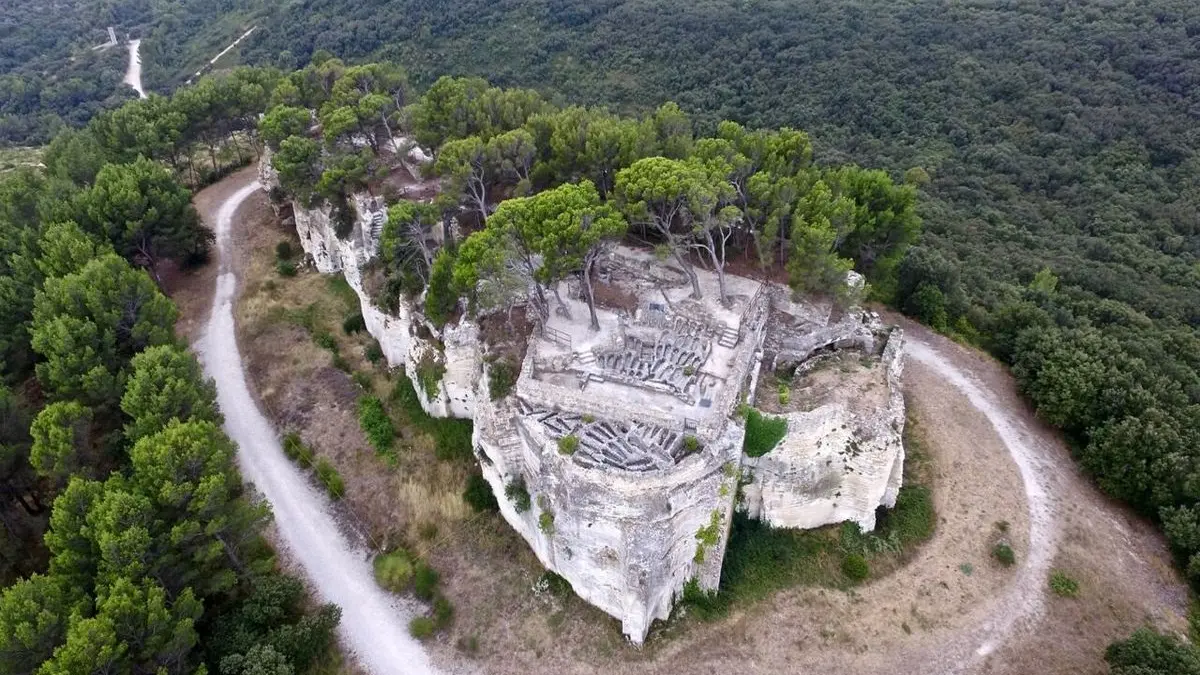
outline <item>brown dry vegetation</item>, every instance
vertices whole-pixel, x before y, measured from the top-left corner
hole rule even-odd
[[[276,242],[295,235],[280,228],[263,198],[255,197],[235,219],[236,266],[244,288],[237,315],[251,384],[281,431],[294,430],[339,467],[349,490],[343,507],[379,542],[406,543],[423,552],[443,575],[443,591],[457,608],[453,628],[429,645],[442,663],[460,662],[489,673],[705,673],[728,672],[921,673],[942,670],[950,646],[961,647],[995,611],[994,600],[1011,585],[1014,572],[991,562],[997,521],[1007,521],[1018,564],[1028,553],[1028,517],[1020,478],[1007,451],[986,419],[955,389],[919,363],[908,363],[904,386],[926,450],[939,520],[936,535],[902,568],[855,589],[801,588],[784,591],[711,624],[685,620],[655,631],[641,651],[626,645],[616,622],[574,597],[533,590],[542,570],[526,546],[499,517],[472,515],[459,497],[470,466],[435,460],[431,439],[415,431],[394,411],[400,431],[398,458],[392,465],[369,449],[357,424],[357,386],[291,317],[311,306],[316,324],[333,334],[349,369],[369,374],[373,388],[385,399],[393,381],[362,356],[367,337],[344,335],[340,322],[353,308],[342,286],[309,270],[292,279],[278,276],[272,264]],[[972,371],[1056,451],[1062,537],[1055,565],[1081,581],[1081,595],[1074,600],[1049,596],[1042,618],[1020,627],[1016,636],[977,668],[988,673],[1101,673],[1103,645],[1147,620],[1178,628],[1186,599],[1161,540],[1141,521],[1099,496],[1077,473],[1064,448],[1024,410],[1009,379],[995,363],[922,332],[960,366]],[[206,314],[212,272],[202,270],[175,288],[184,333]],[[220,192],[237,188],[244,176],[224,182],[197,197],[197,205],[218,203]],[[471,637],[479,647],[464,655]]]

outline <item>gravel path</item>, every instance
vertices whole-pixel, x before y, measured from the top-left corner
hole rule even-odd
[[[141,74],[142,70],[140,54],[140,45],[141,39],[129,41],[129,63],[123,83],[131,87],[136,91],[140,98],[145,99],[147,96],[143,88]]]
[[[343,610],[339,633],[342,644],[367,671],[376,675],[433,673],[424,648],[407,633],[407,613],[374,582],[368,553],[351,545],[339,529],[326,498],[313,487],[305,476],[285,458],[274,430],[249,392],[235,333],[233,310],[238,282],[231,266],[231,222],[240,204],[261,188],[257,182],[251,182],[216,204],[216,212],[204,214],[215,230],[219,268],[211,314],[203,335],[195,345],[207,373],[216,380],[219,403],[226,420],[225,429],[238,445],[238,458],[243,474],[270,502],[277,528],[285,550],[302,568],[322,601],[335,603]]]
[[[955,673],[971,669],[1005,642],[1018,627],[1037,618],[1043,609],[1046,596],[1046,579],[1055,553],[1059,536],[1048,480],[1053,473],[1053,466],[1038,441],[1017,417],[995,400],[987,388],[970,373],[959,368],[929,343],[911,337],[907,346],[907,357],[928,366],[967,397],[972,406],[984,414],[1002,440],[1018,469],[1025,491],[1029,516],[1029,548],[1015,579],[995,605],[990,620],[965,633],[951,652],[955,660],[945,672]]]

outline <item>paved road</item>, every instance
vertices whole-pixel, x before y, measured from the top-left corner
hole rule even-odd
[[[363,668],[374,675],[434,673],[423,647],[407,633],[408,614],[374,582],[368,553],[352,545],[341,532],[331,512],[328,501],[284,455],[274,429],[262,413],[249,390],[235,334],[233,311],[238,282],[231,263],[231,224],[240,204],[260,191],[259,183],[250,182],[229,195],[204,217],[215,229],[219,267],[211,315],[203,334],[195,346],[207,373],[215,380],[227,432],[238,445],[238,458],[243,474],[271,504],[280,537],[289,557],[298,562],[322,601],[335,603],[343,609],[339,635],[341,642]],[[246,181],[249,175],[240,174],[232,179]]]

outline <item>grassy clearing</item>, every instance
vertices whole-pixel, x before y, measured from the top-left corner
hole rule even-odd
[[[767,416],[754,409],[747,409],[746,414],[746,431],[744,439],[744,452],[751,457],[759,457],[769,452],[786,436],[788,428],[787,418]]]
[[[44,147],[0,147],[0,174],[15,170],[22,167],[40,167]]]

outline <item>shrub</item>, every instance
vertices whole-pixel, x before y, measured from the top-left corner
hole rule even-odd
[[[362,332],[366,329],[364,317],[361,313],[356,312],[345,317],[342,324],[343,331],[348,335]]]
[[[294,277],[297,273],[297,267],[293,262],[286,260],[277,260],[275,267],[277,272],[280,276],[289,277]]]
[[[329,351],[334,354],[338,354],[339,348],[336,339],[333,334],[323,330],[318,330],[313,333],[313,340],[318,346]]]
[[[434,260],[431,268],[429,282],[425,302],[425,315],[439,328],[447,323],[459,300],[458,294],[454,288],[453,279],[453,269],[455,262],[455,255],[446,248],[442,248]]]
[[[496,401],[507,397],[511,392],[516,382],[519,370],[511,360],[504,358],[495,361],[489,365],[488,374],[489,393],[491,400]]]
[[[338,500],[345,496],[345,486],[342,478],[334,466],[326,458],[320,458],[316,465],[316,471],[319,482],[324,486],[331,499]]]
[[[442,379],[446,371],[445,365],[427,352],[417,364],[417,380],[428,399],[432,401],[438,397]]]
[[[416,563],[413,579],[413,591],[415,596],[420,599],[425,601],[429,601],[433,599],[439,580],[439,574],[431,567],[426,563],[422,561]]]
[[[573,593],[573,589],[569,581],[560,575],[547,569],[541,576],[538,583],[539,586],[544,586],[552,594],[557,597],[564,598]]]
[[[299,454],[299,448],[303,446],[302,440],[297,432],[289,432],[284,437],[282,443],[282,448],[286,456],[292,461],[296,461]]]
[[[1128,639],[1110,644],[1105,653],[1105,661],[1109,664],[1111,675],[1200,675],[1200,649],[1173,636],[1161,634],[1152,628],[1144,627],[1134,632]]]
[[[540,530],[544,533],[549,536],[554,534],[555,529],[554,527],[555,517],[552,511],[548,510],[543,510],[539,516],[538,525]]]
[[[415,617],[409,623],[409,631],[411,636],[418,639],[425,639],[433,635],[436,631],[436,627],[433,619],[426,617]]]
[[[413,581],[415,570],[415,562],[412,556],[402,548],[389,553],[377,555],[374,560],[373,564],[375,580],[383,588],[396,593],[402,593],[408,590]]]
[[[470,420],[464,420],[430,417],[424,410],[411,381],[406,375],[400,374],[391,394],[391,400],[397,403],[412,424],[435,439],[435,456],[441,460],[451,460],[468,459],[472,457],[472,438],[473,425]]]
[[[727,597],[714,591],[708,592],[701,589],[697,578],[693,578],[685,583],[682,594],[681,603],[701,619],[706,621],[715,619],[725,615],[729,608]]]
[[[746,430],[743,449],[746,455],[753,457],[759,457],[769,452],[786,436],[788,429],[788,423],[786,417],[773,417],[762,415],[759,411],[752,409],[747,412],[746,423]]]
[[[593,415],[589,414],[585,414],[581,416],[581,421],[585,424],[590,424],[595,423],[596,419]]]
[[[439,630],[447,628],[453,620],[454,611],[453,606],[447,598],[438,592],[433,599],[433,620],[435,625]]]
[[[559,453],[565,455],[572,455],[578,450],[579,444],[579,438],[573,434],[559,438],[557,444]]]
[[[293,249],[290,241],[284,240],[277,243],[275,250],[277,260],[290,260],[293,256]]]
[[[991,553],[992,557],[998,562],[1005,567],[1010,567],[1016,563],[1015,553],[1010,545],[1005,542],[998,542],[993,547]]]
[[[1061,570],[1054,570],[1051,574],[1049,580],[1050,587],[1053,592],[1060,597],[1069,598],[1077,597],[1079,592],[1079,585],[1077,581]]]
[[[364,349],[364,356],[368,361],[374,365],[378,365],[384,359],[384,355],[380,343],[376,340],[373,339]]]
[[[683,368],[683,375],[688,377],[692,376],[695,372],[695,368],[691,366],[687,366]]]
[[[698,438],[693,435],[686,435],[683,440],[683,445],[686,452],[690,454],[698,451],[701,446]]]
[[[781,406],[787,406],[790,400],[790,389],[788,385],[781,383],[778,388],[778,401]]]
[[[370,392],[373,390],[374,386],[373,382],[370,376],[362,372],[354,372],[352,375],[352,379],[357,386],[363,391]]]
[[[369,442],[378,453],[382,454],[391,449],[395,436],[395,430],[389,417],[380,399],[374,396],[362,396],[358,401],[358,409],[360,425],[367,437]]]
[[[498,503],[487,480],[479,473],[475,472],[468,475],[466,486],[463,495],[463,500],[477,512],[498,512]]]
[[[884,512],[876,530],[883,536],[895,535],[901,545],[905,546],[928,539],[933,533],[936,526],[936,514],[930,489],[922,485],[906,485],[900,489],[895,506],[891,509]]]
[[[312,466],[314,455],[312,449],[303,443],[301,438],[297,432],[291,432],[286,434],[283,440],[282,447],[285,454],[288,458],[306,470]]]
[[[844,575],[854,583],[860,582],[868,578],[870,574],[870,570],[868,562],[862,555],[855,553],[849,553],[842,559],[841,569]]]
[[[531,506],[531,499],[524,482],[523,478],[519,478],[505,485],[505,495],[509,500],[513,502],[515,509],[519,514],[529,510]]]

